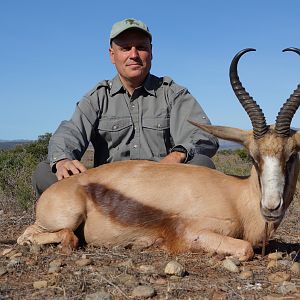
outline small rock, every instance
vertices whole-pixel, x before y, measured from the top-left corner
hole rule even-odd
[[[230,258],[226,258],[223,262],[222,265],[225,269],[231,272],[237,273],[239,272],[239,268],[238,267]]]
[[[134,264],[132,259],[128,259],[128,260],[122,262],[117,265],[120,267],[125,267],[130,268],[134,267]]]
[[[271,260],[279,260],[283,258],[283,253],[281,252],[273,252],[275,253],[271,253],[268,255],[268,259]]]
[[[240,266],[241,262],[240,261],[237,257],[228,257],[228,259],[230,259],[236,266]]]
[[[87,295],[85,298],[85,300],[111,300],[113,299],[111,295],[108,293],[101,291],[91,294]]]
[[[84,258],[77,260],[75,263],[79,266],[81,267],[90,265],[91,263],[92,265],[92,259],[87,258]]]
[[[226,294],[226,293],[219,291],[215,291],[212,296],[211,300],[223,300],[227,299]]]
[[[57,266],[51,266],[48,270],[48,272],[49,274],[58,273],[61,271],[61,267]]]
[[[136,284],[136,280],[134,276],[127,274],[122,274],[118,276],[118,281],[127,286],[132,286]]]
[[[62,259],[56,259],[54,260],[49,263],[49,267],[51,268],[52,267],[60,267],[64,264],[63,263]]]
[[[17,253],[17,250],[13,249],[12,249],[6,253],[5,256],[10,258],[11,257]]]
[[[4,214],[4,210],[0,210],[0,215],[3,215]]]
[[[254,278],[253,277],[253,272],[249,270],[247,271],[242,271],[239,275],[240,279],[245,280]]]
[[[39,254],[42,249],[42,246],[37,244],[34,244],[30,245],[30,252],[34,254]]]
[[[155,291],[152,287],[144,285],[142,285],[135,288],[134,289],[132,293],[132,297],[136,298],[141,297],[142,297],[146,298],[151,297],[155,295]]]
[[[7,248],[8,249],[4,249],[2,252],[2,256],[6,256],[14,249],[12,248]]]
[[[278,264],[277,260],[270,260],[270,261],[267,266],[267,269],[271,269],[277,267],[278,265]]]
[[[284,260],[279,260],[278,263],[279,265],[285,267],[289,267],[291,265],[291,261],[290,261],[286,259],[282,259]]]
[[[6,268],[0,267],[0,277],[4,275],[8,272]]]
[[[8,264],[7,263],[7,267],[15,267],[21,264],[21,260],[18,258],[11,258]]]
[[[271,273],[268,277],[268,280],[273,283],[280,283],[285,281],[289,281],[291,278],[291,276],[285,272],[277,272],[272,274]]]
[[[150,283],[156,284],[159,285],[164,285],[168,283],[168,281],[166,279],[162,278],[155,279],[151,278],[150,279]]]
[[[33,283],[33,287],[36,289],[46,288],[48,285],[47,281],[36,281]]]
[[[139,269],[141,272],[151,274],[156,273],[156,270],[154,266],[150,265],[140,265]]]
[[[11,256],[10,255],[10,259],[18,257],[22,257],[20,256],[24,255],[20,252],[18,252],[16,253]]]
[[[284,294],[293,293],[297,292],[297,288],[295,284],[295,283],[290,282],[286,281],[283,281],[281,285],[278,288],[278,292]]]
[[[170,261],[166,266],[164,272],[169,275],[174,275],[182,277],[184,276],[185,270],[183,266],[176,261]]]
[[[296,262],[294,262],[291,267],[290,270],[294,273],[298,275],[300,274],[300,263]]]

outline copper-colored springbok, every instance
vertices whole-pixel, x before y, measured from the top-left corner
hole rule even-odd
[[[245,49],[238,53],[232,61],[230,68],[231,85],[237,97],[251,119],[253,130],[249,131],[228,127],[194,124],[203,130],[220,138],[237,142],[245,146],[253,160],[253,166],[250,177],[244,178],[226,175],[219,171],[203,167],[181,164],[164,164],[146,161],[123,161],[104,165],[58,182],[45,191],[37,202],[35,223],[27,228],[18,239],[19,244],[32,243],[43,244],[60,242],[64,250],[76,248],[79,240],[73,232],[81,227],[86,242],[96,245],[110,245],[129,244],[146,246],[156,243],[168,251],[198,251],[202,250],[237,256],[241,260],[249,260],[254,256],[253,248],[263,241],[266,221],[270,224],[270,232],[276,230],[293,198],[299,169],[300,132],[293,131],[290,127],[291,121],[300,103],[300,84],[283,106],[278,114],[275,125],[268,126],[262,111],[242,86],[237,73],[237,64],[242,54],[255,49]],[[293,51],[300,54],[300,49],[288,48],[283,51]]]

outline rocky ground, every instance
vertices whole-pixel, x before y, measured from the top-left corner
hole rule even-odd
[[[147,298],[158,299],[290,299],[300,299],[300,268],[298,264],[300,247],[300,230],[299,221],[300,203],[298,194],[292,207],[276,235],[268,247],[266,256],[262,258],[259,248],[252,262],[239,263],[233,259],[205,253],[190,253],[178,255],[171,255],[154,248],[142,250],[126,248],[115,248],[109,249],[103,248],[83,247],[75,251],[69,256],[62,254],[56,246],[30,247],[16,245],[16,240],[28,224],[33,223],[33,213],[12,211],[9,207],[0,210],[0,299],[143,299]]]

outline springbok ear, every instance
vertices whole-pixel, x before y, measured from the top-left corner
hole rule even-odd
[[[245,145],[249,138],[252,133],[252,131],[248,131],[236,128],[221,126],[217,126],[201,124],[193,121],[188,120],[190,123],[201,129],[206,132],[211,134],[219,138],[239,143],[240,144]]]

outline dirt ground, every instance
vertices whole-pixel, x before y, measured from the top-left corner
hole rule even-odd
[[[171,255],[154,248],[139,250],[127,248],[115,248],[111,249],[87,247],[82,247],[68,256],[61,253],[56,246],[33,247],[16,245],[16,240],[29,223],[33,223],[33,213],[12,211],[7,204],[0,212],[0,299],[142,299],[146,298],[161,299],[300,299],[300,274],[291,270],[291,265],[299,260],[300,242],[300,230],[299,221],[300,207],[299,194],[297,194],[291,208],[276,235],[271,241],[267,249],[267,254],[278,251],[283,252],[283,257],[278,260],[270,267],[270,260],[268,256],[262,257],[258,248],[253,261],[243,263],[238,267],[239,271],[235,273],[224,268],[223,264],[225,257],[206,253],[191,253],[176,255]],[[178,261],[184,268],[185,273],[179,276],[165,274],[165,265],[171,261]],[[241,276],[247,271],[251,276],[245,279]],[[277,281],[271,278],[272,273],[277,277]],[[146,289],[139,293],[137,287]]]

